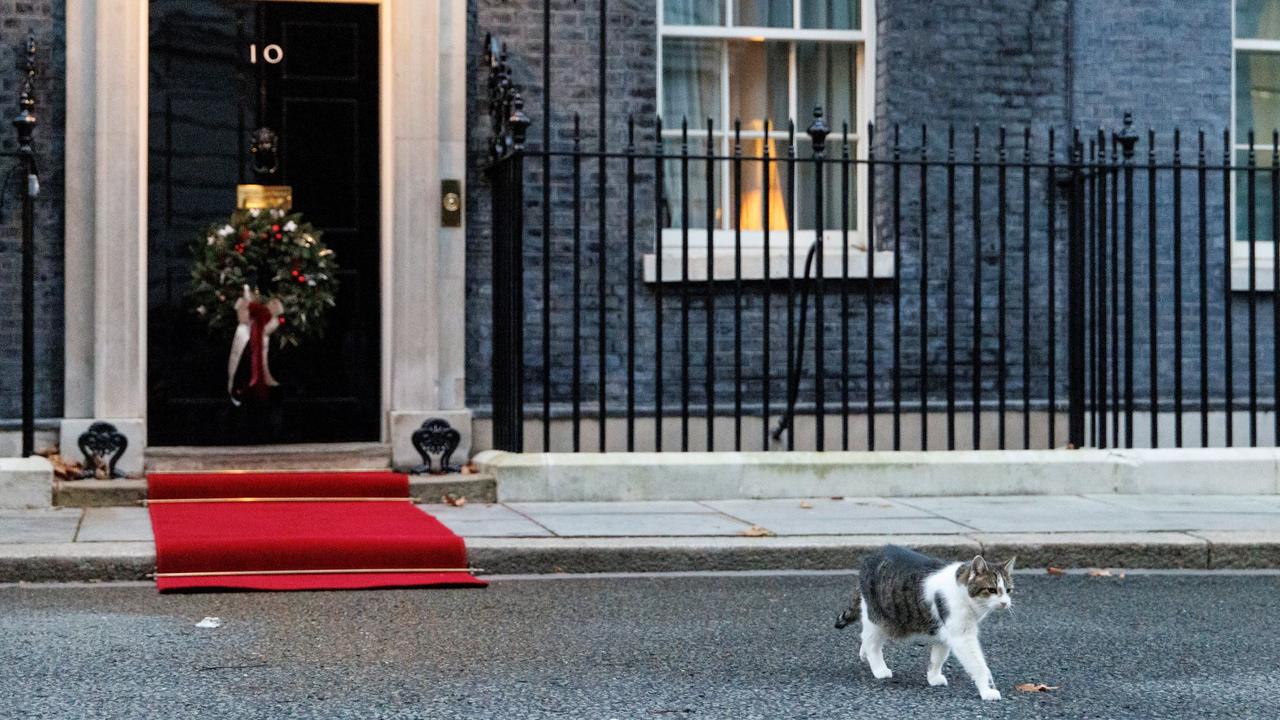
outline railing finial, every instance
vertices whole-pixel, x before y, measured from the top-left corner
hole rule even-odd
[[[20,153],[27,154],[31,152],[31,140],[37,121],[35,110],[36,47],[35,33],[29,29],[26,44],[26,59],[25,78],[20,96],[19,113],[11,122],[18,134]]]
[[[1123,157],[1126,161],[1130,161],[1134,157],[1136,145],[1138,141],[1138,136],[1133,127],[1133,117],[1132,112],[1125,112],[1123,119],[1123,126],[1121,130],[1113,134],[1114,139],[1120,144]]]
[[[525,145],[527,129],[531,125],[531,121],[524,111],[524,100],[519,90],[513,90],[511,100],[512,111],[507,120],[507,124],[510,130],[513,150],[523,150]]]
[[[813,152],[817,155],[822,155],[825,151],[825,141],[830,132],[830,129],[824,118],[823,108],[820,106],[816,106],[813,112],[814,120],[808,128],[807,133],[811,139]]]
[[[493,135],[490,147],[491,160],[499,160],[514,152],[523,150],[531,120],[524,111],[524,102],[520,91],[513,81],[513,72],[508,62],[507,45],[491,35],[486,36],[484,60],[489,69],[489,110]]]

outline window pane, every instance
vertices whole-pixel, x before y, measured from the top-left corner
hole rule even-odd
[[[801,27],[806,28],[847,30],[860,28],[860,0],[801,0]]]
[[[688,193],[687,226],[691,228],[707,228],[707,182],[706,141],[700,138],[690,138],[688,146],[688,160],[682,156],[682,144],[679,138],[667,138],[664,142],[664,219],[664,227],[678,228],[686,226],[686,217],[683,202],[684,192]],[[717,227],[723,227],[723,221],[720,200],[725,163],[717,160],[714,165],[715,175],[713,193],[715,204],[713,211],[713,224]],[[719,141],[713,151],[720,155]],[[687,186],[685,181],[687,172]]]
[[[856,47],[852,45],[819,43],[797,43],[797,67],[803,69],[798,74],[797,128],[801,130],[808,127],[813,109],[822,106],[830,128],[837,129],[846,121],[854,128],[859,121],[856,112]]]
[[[683,118],[687,118],[691,128],[704,128],[706,119],[711,118],[717,127],[721,127],[720,87],[722,42],[717,41],[695,40],[680,38],[671,38],[663,41],[663,122],[666,129],[679,129]]]
[[[1280,39],[1280,0],[1236,0],[1236,37],[1241,38],[1274,39]]]
[[[695,25],[720,25],[724,24],[723,13],[723,0],[664,0],[664,22],[668,24]]]
[[[1261,136],[1269,136],[1272,129],[1280,128],[1280,55],[1263,53],[1239,52],[1237,56],[1236,103],[1237,111],[1236,142],[1246,142],[1247,132],[1252,128]]]
[[[1268,243],[1272,242],[1272,230],[1271,197],[1272,189],[1271,176],[1272,150],[1269,134],[1264,148],[1261,143],[1255,153],[1255,169],[1252,174],[1254,179],[1255,213],[1254,233],[1249,233],[1249,171],[1245,170],[1235,173],[1234,189],[1236,213],[1235,224],[1237,241],[1245,242],[1251,240]],[[1248,150],[1236,150],[1235,160],[1239,168],[1248,168]]]
[[[743,230],[764,230],[766,203],[767,199],[768,222],[770,230],[785,231],[788,227],[788,218],[786,202],[788,167],[779,157],[785,157],[788,143],[784,140],[770,139],[767,146],[768,160],[767,188],[765,162],[766,142],[763,137],[743,139],[742,150],[744,159],[741,164],[742,181],[740,198],[736,200],[737,211]]]
[[[782,27],[790,28],[794,26],[792,0],[739,0],[736,4],[734,23],[740,26]]]
[[[742,120],[744,131],[751,129],[763,130],[764,120],[769,120],[774,128],[785,127],[789,112],[788,92],[789,44],[782,42],[734,42],[729,45],[730,55],[730,118]]]
[[[815,163],[811,161],[797,162],[796,204],[799,209],[798,229],[812,230],[817,228],[816,202],[816,173]],[[840,164],[827,162],[823,166],[823,230],[838,230],[843,228],[843,207],[841,201],[842,169]],[[849,230],[855,230],[861,225],[856,200],[857,165],[849,163],[849,189],[848,200]],[[838,157],[840,152],[839,138],[829,135],[826,152],[828,158]],[[798,158],[812,158],[812,145],[808,142],[797,142]]]

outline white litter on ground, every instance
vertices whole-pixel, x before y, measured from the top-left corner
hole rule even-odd
[[[195,627],[202,628],[207,628],[214,629],[223,626],[224,622],[221,618],[215,617],[206,617],[194,625]]]

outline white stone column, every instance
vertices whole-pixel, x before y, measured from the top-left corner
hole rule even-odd
[[[462,442],[452,460],[462,463],[470,452],[471,414],[465,407],[465,228],[441,228],[441,180],[465,178],[466,80],[466,0],[441,0],[437,3],[388,0],[392,48],[390,78],[384,79],[383,91],[392,93],[393,206],[389,278],[391,307],[387,318],[391,357],[389,432],[396,467],[409,466],[421,461],[410,442],[411,433],[428,418],[442,417],[462,434]]]
[[[142,472],[146,434],[146,302],[147,54],[148,2],[144,0],[69,0],[67,7],[68,44],[67,121],[67,225],[66,306],[67,326],[66,415],[60,435],[64,452],[73,453],[78,436],[94,420],[110,421],[129,439],[129,448],[118,468],[132,474]]]

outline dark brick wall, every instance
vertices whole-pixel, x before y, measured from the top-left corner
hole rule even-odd
[[[1187,3],[1176,0],[1142,3],[1114,3],[1100,0],[1074,2],[1072,104],[1071,123],[1087,132],[1119,128],[1125,111],[1132,111],[1140,139],[1136,153],[1135,304],[1137,319],[1135,362],[1139,396],[1144,396],[1150,374],[1151,356],[1147,321],[1149,310],[1150,266],[1146,164],[1150,156],[1149,132],[1154,130],[1156,162],[1171,163],[1174,128],[1182,128],[1183,162],[1197,162],[1197,131],[1206,131],[1208,163],[1221,163],[1224,149],[1222,134],[1231,121],[1232,4],[1226,0]],[[1174,386],[1174,305],[1180,304],[1183,316],[1183,377],[1188,391],[1198,395],[1200,345],[1198,267],[1200,247],[1195,176],[1191,172],[1184,178],[1183,207],[1182,299],[1174,303],[1173,192],[1171,176],[1163,170],[1157,179],[1156,288],[1158,319],[1156,349],[1157,378],[1163,393]],[[1206,250],[1209,258],[1207,284],[1210,311],[1207,326],[1211,395],[1221,398],[1225,388],[1225,321],[1222,309],[1227,276],[1224,264],[1223,189],[1219,172],[1208,178]],[[1249,383],[1249,299],[1246,293],[1232,293],[1233,378],[1238,399]],[[1265,397],[1272,395],[1271,293],[1256,297],[1259,346],[1257,350],[1259,389]],[[1269,150],[1260,162],[1270,163]],[[1237,191],[1246,188],[1242,176]]]
[[[36,252],[35,308],[36,416],[59,417],[62,409],[63,349],[63,189],[65,25],[64,4],[61,0],[0,0],[0,126],[0,152],[11,153],[16,149],[16,136],[8,120],[16,114],[25,65],[25,46],[28,29],[34,30],[38,46],[37,114],[40,122],[35,133],[35,142],[42,192],[36,202],[35,248]],[[7,188],[0,223],[0,422],[20,416],[21,340],[21,236],[19,188],[17,177]],[[16,161],[13,157],[0,156],[0,178],[6,177]]]
[[[908,0],[878,0],[877,5],[877,122],[883,127],[896,122],[912,127],[927,122],[939,129],[951,122],[967,130],[977,123],[993,138],[996,127],[1005,125],[1015,132],[1030,124],[1039,135],[1048,128],[1065,126],[1069,112],[1069,3],[1065,0],[999,0],[977,3],[960,0],[932,0],[924,13],[919,2]]]
[[[552,25],[552,116],[549,125],[542,115],[542,0],[470,0],[469,5],[469,127],[467,304],[468,322],[468,404],[482,411],[488,406],[491,347],[491,190],[484,172],[490,131],[487,103],[487,68],[482,66],[483,42],[488,32],[506,41],[516,83],[524,87],[525,109],[534,122],[530,130],[530,146],[543,147],[543,129],[550,127],[552,148],[571,147],[575,113],[581,116],[581,146],[594,150],[598,142],[598,14],[595,4],[555,3]],[[656,82],[656,6],[653,0],[616,0],[609,4],[608,65],[608,146],[614,152],[626,146],[628,116],[635,116],[637,144],[647,150],[653,147]],[[572,166],[560,157],[552,162],[551,249],[554,340],[553,383],[566,398],[572,373],[571,332],[573,274],[572,199]],[[626,302],[626,205],[622,189],[625,167],[620,160],[609,161],[605,174],[612,184],[606,202],[607,241],[604,248],[609,275],[604,286],[610,395],[621,391],[620,357],[625,347],[617,319]],[[597,198],[599,167],[593,160],[582,165],[583,208],[580,237],[582,342],[583,365],[596,368],[598,355],[599,257]],[[526,309],[529,380],[541,383],[541,363],[542,163],[530,160],[527,170],[525,280],[530,299]],[[637,163],[637,254],[652,246],[653,163]],[[641,313],[652,314],[652,295],[640,287]],[[581,392],[595,398],[597,385],[594,370]],[[540,398],[540,385],[530,389],[529,398]],[[652,356],[652,339],[646,336],[647,354]]]
[[[1232,2],[1228,0],[1152,0],[1140,3],[1118,3],[1105,0],[1077,0],[1072,4],[1073,22],[1070,36],[1072,60],[1071,124],[1087,129],[1118,127],[1125,111],[1133,111],[1140,128],[1152,127],[1164,135],[1178,125],[1189,133],[1201,128],[1218,137],[1229,123],[1231,106]]]
[[[1003,268],[999,229],[1000,179],[996,169],[961,167],[954,172],[955,237],[952,257],[946,168],[938,167],[928,173],[927,239],[922,240],[920,171],[906,167],[901,180],[901,217],[895,229],[891,199],[893,179],[887,170],[878,174],[877,230],[881,247],[900,239],[898,278],[904,295],[899,305],[903,324],[902,385],[909,398],[918,397],[922,377],[928,380],[931,402],[945,400],[949,358],[954,358],[956,393],[961,404],[972,398],[974,362],[979,363],[982,402],[994,401],[1000,365],[999,279],[1003,273],[1008,312],[1004,319],[1005,371],[1010,401],[1022,398],[1024,361],[1030,366],[1031,397],[1038,402],[1048,399],[1050,352],[1054,352],[1057,398],[1065,397],[1065,325],[1059,321],[1050,338],[1049,311],[1048,170],[1036,168],[1029,173],[1028,203],[1023,204],[1023,171],[1006,171]],[[1048,156],[1048,132],[1065,126],[1069,111],[1069,4],[1063,0],[1005,0],[987,3],[946,0],[931,3],[927,14],[909,0],[880,0],[877,5],[877,151],[882,158],[891,154],[895,129],[901,127],[901,157],[945,162],[952,127],[956,135],[954,157],[960,162],[978,159],[987,164],[998,159],[1000,130],[1006,133],[1005,157],[1016,163],[1029,151],[1032,162],[1044,163]],[[1055,257],[1054,304],[1065,304],[1065,253],[1059,244]],[[878,327],[887,328],[894,305],[891,296],[877,303]],[[948,296],[953,306],[955,342],[949,351],[946,324]],[[920,357],[923,306],[928,308],[925,356]],[[1024,333],[1022,302],[1024,286],[1029,294],[1029,322]],[[927,300],[920,300],[922,277],[927,278]],[[1066,228],[1063,214],[1057,213],[1059,228]],[[1030,234],[1023,234],[1024,219],[1030,223]],[[928,267],[921,267],[927,249]],[[974,194],[980,207],[975,217]]]

